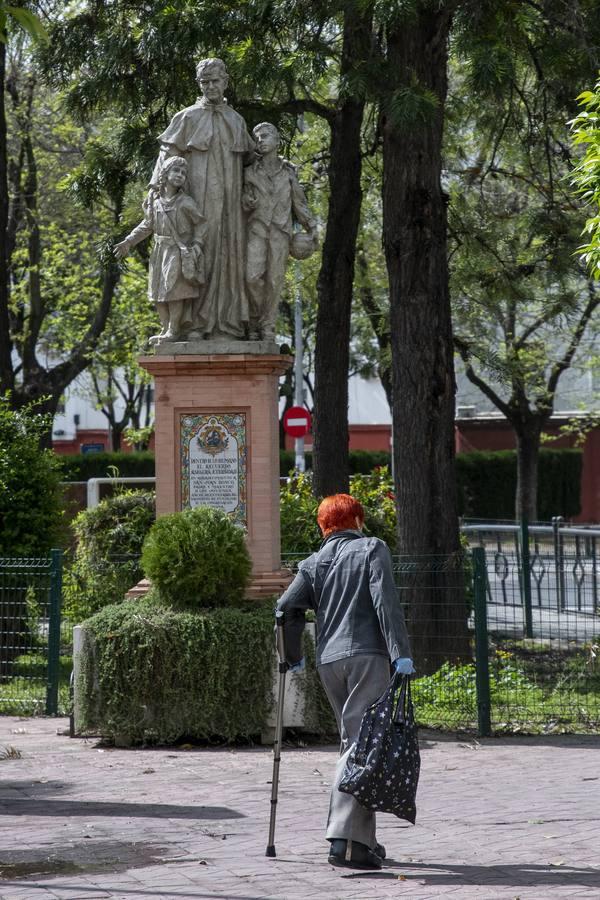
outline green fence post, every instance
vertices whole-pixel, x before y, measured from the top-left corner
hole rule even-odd
[[[48,647],[47,683],[46,698],[46,715],[56,715],[58,711],[58,692],[59,670],[62,579],[62,563],[63,551],[54,548],[51,552],[51,560]]]
[[[476,685],[478,717],[478,728],[480,736],[491,736],[491,712],[487,618],[486,593],[486,564],[485,549],[476,547],[472,552],[473,563],[474,593],[475,645]]]
[[[521,553],[521,582],[522,600],[524,608],[525,626],[526,638],[533,638],[532,604],[531,595],[531,578],[528,518],[524,516],[521,520],[520,527]]]

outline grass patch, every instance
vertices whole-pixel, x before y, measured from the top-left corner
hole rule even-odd
[[[45,714],[46,704],[46,688],[47,656],[42,652],[19,655],[12,663],[13,676],[0,682],[0,714],[25,716]],[[72,655],[60,655],[59,663],[58,715],[67,715],[70,711],[70,693],[69,686],[72,667]]]
[[[498,638],[490,645],[490,693],[493,729],[498,732],[538,733],[597,732],[600,727],[600,668],[598,664],[598,639],[582,646],[570,645],[559,647],[551,644]],[[477,704],[475,663],[457,666],[445,662],[436,673],[414,680],[412,689],[418,723],[424,727],[458,730],[477,728]]]

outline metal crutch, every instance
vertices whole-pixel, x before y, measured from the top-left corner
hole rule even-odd
[[[274,755],[272,780],[271,803],[270,821],[268,843],[266,850],[266,857],[276,857],[276,853],[274,841],[275,830],[276,810],[278,799],[278,786],[283,724],[286,672],[289,667],[285,659],[284,634],[283,635],[284,617],[279,615],[276,619],[276,639],[279,662],[278,705],[273,749]]]

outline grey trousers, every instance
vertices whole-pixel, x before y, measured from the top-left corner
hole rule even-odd
[[[365,655],[353,656],[319,666],[318,671],[323,685],[336,717],[341,739],[340,758],[337,764],[331,794],[326,836],[327,840],[342,839],[357,841],[372,849],[376,846],[376,830],[375,813],[360,805],[351,795],[340,792],[338,788],[351,746],[357,738],[363,714],[367,706],[376,701],[386,689],[390,680],[390,664],[388,658],[380,655]]]

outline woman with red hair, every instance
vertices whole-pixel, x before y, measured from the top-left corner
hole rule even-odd
[[[351,746],[356,739],[365,709],[379,698],[390,682],[390,660],[397,670],[409,675],[414,671],[402,607],[394,581],[390,550],[382,540],[363,535],[364,509],[356,499],[345,493],[324,498],[318,509],[317,520],[324,539],[320,549],[301,563],[295,579],[279,600],[276,615],[285,619],[283,628],[287,662],[293,671],[300,671],[304,665],[301,642],[306,610],[311,609],[316,613],[316,666],[335,715],[341,738],[340,756],[331,795],[326,837],[330,844],[328,860],[332,865],[364,869],[381,869],[386,850],[376,841],[374,812],[362,806],[350,795],[339,791],[338,787]]]

